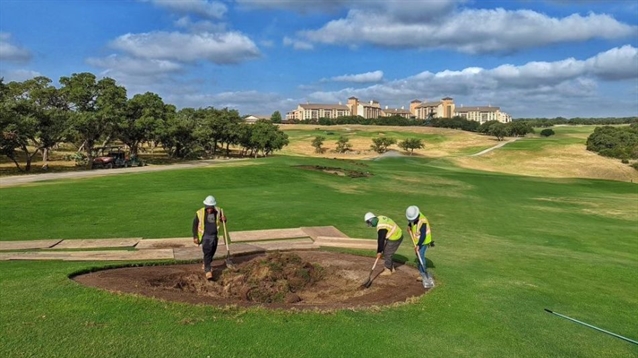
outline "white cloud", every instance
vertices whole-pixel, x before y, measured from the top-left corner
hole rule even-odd
[[[348,75],[336,76],[329,79],[330,81],[341,82],[366,83],[377,82],[383,81],[383,71],[376,71],[359,74]]]
[[[28,62],[32,56],[30,51],[24,48],[17,45],[11,43],[11,33],[0,32],[0,61],[23,62]]]
[[[638,79],[637,56],[638,49],[628,45],[603,52],[584,60],[579,60],[572,58],[551,62],[531,62],[518,66],[506,64],[489,69],[470,67],[459,70],[447,70],[434,73],[425,71],[409,77],[357,89],[347,88],[336,91],[317,91],[308,95],[307,100],[312,102],[335,103],[351,96],[355,96],[363,100],[376,99],[392,107],[407,106],[411,99],[430,100],[437,100],[445,96],[452,96],[458,105],[490,105],[498,106],[515,117],[528,116],[586,116],[609,115],[609,100],[614,101],[614,111],[623,111],[611,115],[636,115],[638,111],[638,99],[630,100],[630,88],[624,95],[620,92],[612,94],[617,98],[606,98],[605,93],[599,93],[599,87],[610,81],[616,82],[619,88],[634,85]]]
[[[314,46],[310,43],[303,41],[295,39],[292,39],[287,36],[283,38],[283,42],[284,46],[292,46],[294,49],[299,50],[312,50]]]
[[[597,55],[587,60],[586,63],[588,68],[591,73],[604,79],[611,80],[634,78],[638,77],[638,49],[630,45],[626,45],[620,48],[615,48]]]
[[[87,63],[93,66],[109,70],[135,75],[144,76],[178,72],[183,70],[183,66],[178,63],[166,60],[148,59],[138,59],[114,54],[104,58],[91,58],[87,59]]]
[[[194,14],[204,18],[217,19],[221,19],[227,11],[227,6],[223,3],[218,1],[196,0],[140,0],[146,2],[150,2],[158,6],[163,7],[180,14]]]
[[[208,20],[192,21],[189,16],[183,16],[174,22],[174,25],[179,28],[185,28],[192,32],[198,33],[205,32],[222,32],[226,31],[226,25],[223,23],[215,23]]]
[[[465,9],[448,13],[444,16],[438,16],[431,18],[410,19],[408,15],[400,12],[382,11],[374,8],[350,9],[346,18],[330,21],[320,29],[303,31],[298,33],[299,38],[309,42],[348,46],[366,44],[384,47],[413,48],[436,48],[451,49],[468,53],[508,52],[551,44],[584,41],[594,39],[617,39],[638,34],[638,27],[619,22],[609,15],[591,13],[585,16],[575,14],[561,18],[554,18],[531,10],[479,9]],[[388,2],[384,10],[397,8],[397,2]],[[442,7],[440,11],[447,11],[448,7]]]
[[[233,64],[259,57],[260,53],[256,45],[249,38],[238,32],[188,34],[176,32],[149,32],[151,33],[129,34],[122,35],[111,42],[111,46],[139,58],[171,60],[182,62],[193,62],[204,60],[219,64]]]
[[[180,108],[188,107],[197,108],[211,106],[218,108],[227,108],[240,110],[240,114],[256,113],[263,114],[270,114],[277,110],[282,111],[284,116],[286,109],[296,107],[299,102],[295,99],[282,98],[279,94],[273,93],[265,93],[254,91],[246,91],[224,92],[214,94],[198,92],[185,94],[180,91],[170,91],[172,92],[163,97],[169,103],[175,104]]]
[[[0,70],[0,77],[4,79],[5,84],[13,81],[17,82],[21,82],[43,75],[39,72],[30,70],[18,69],[20,70],[9,70],[11,71]]]
[[[427,18],[431,18],[450,11],[459,3],[465,2],[462,0],[411,1],[407,3],[403,0],[333,0],[315,1],[293,0],[236,0],[236,2],[241,8],[249,10],[256,9],[282,9],[296,11],[301,13],[332,12],[343,8],[366,9],[370,9],[383,12],[390,14],[396,18],[409,21]]]

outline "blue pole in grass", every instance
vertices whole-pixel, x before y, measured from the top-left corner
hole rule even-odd
[[[610,332],[594,326],[577,320],[561,314],[552,311],[546,308],[544,310],[547,312],[569,320],[591,328],[601,332],[606,333],[615,337],[626,341],[634,344],[638,345],[638,341],[633,340],[623,336]]]

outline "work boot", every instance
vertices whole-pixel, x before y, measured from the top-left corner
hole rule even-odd
[[[422,277],[420,274],[416,276],[416,281],[422,281]]]
[[[392,269],[384,268],[383,272],[379,275],[382,276],[388,276],[392,274],[394,270]]]
[[[205,275],[206,279],[211,280],[213,279],[213,273],[211,272],[206,272]]]

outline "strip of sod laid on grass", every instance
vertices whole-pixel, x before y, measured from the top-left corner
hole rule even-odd
[[[362,222],[366,211],[389,216],[405,227],[404,210],[409,205],[418,205],[431,221],[436,246],[427,253],[438,286],[415,303],[370,311],[308,312],[302,313],[187,305],[101,291],[79,285],[67,277],[74,272],[113,263],[29,261],[0,262],[0,356],[128,357],[139,356],[168,357],[222,355],[230,356],[355,357],[477,356],[490,357],[556,356],[629,357],[638,355],[636,346],[547,314],[544,307],[630,338],[638,338],[638,218],[636,185],[611,181],[543,179],[468,171],[416,158],[391,158],[359,164],[351,161],[278,157],[265,159],[259,166],[205,168],[105,177],[0,189],[0,240],[190,236],[191,219],[206,195],[213,194],[229,216],[229,230],[240,230],[333,225],[350,236],[374,238],[376,233]],[[302,164],[372,172],[370,177],[352,178],[297,168]],[[398,257],[414,261],[412,246],[406,241],[398,251]]]

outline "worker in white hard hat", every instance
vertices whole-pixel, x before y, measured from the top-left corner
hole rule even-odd
[[[413,205],[408,207],[406,210],[406,218],[408,221],[408,228],[415,247],[420,274],[417,280],[423,280],[423,286],[426,288],[430,288],[434,286],[434,282],[431,276],[427,270],[426,253],[428,246],[434,246],[434,242],[432,239],[431,227],[428,220],[418,207]]]
[[[395,271],[392,258],[400,245],[403,239],[402,231],[396,223],[391,219],[385,216],[377,216],[370,212],[369,212],[364,215],[364,219],[368,226],[377,228],[377,239],[378,243],[377,250],[377,258],[384,257],[384,270],[380,275],[385,276],[390,275]]]
[[[205,277],[209,280],[213,278],[212,265],[212,261],[218,245],[218,233],[220,230],[220,222],[226,222],[226,218],[222,209],[216,206],[217,204],[216,200],[212,195],[208,195],[203,202],[204,206],[196,212],[192,227],[193,237],[193,242],[197,245],[202,245]]]

